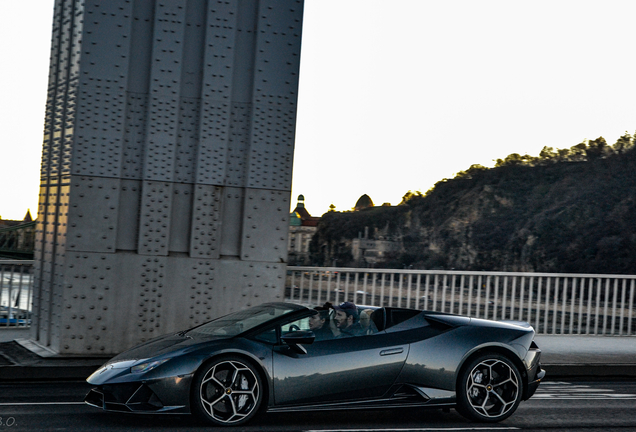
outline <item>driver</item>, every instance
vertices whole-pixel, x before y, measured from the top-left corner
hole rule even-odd
[[[363,330],[359,322],[359,315],[358,310],[355,304],[351,302],[344,302],[337,306],[333,306],[334,311],[335,309],[334,321],[338,330],[340,331],[340,335],[337,337],[348,337],[362,335]]]
[[[328,320],[329,318],[329,309],[323,306],[319,306],[314,308],[315,314],[309,317],[308,324],[309,324],[309,328],[315,335],[315,340],[318,341],[328,339],[332,339],[334,336],[329,326]]]

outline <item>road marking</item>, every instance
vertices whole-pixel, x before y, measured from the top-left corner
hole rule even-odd
[[[450,427],[446,428],[393,428],[371,429],[330,429],[308,430],[303,432],[403,432],[420,431],[424,432],[429,431],[485,431],[508,430],[520,430],[520,428],[514,427]]]
[[[574,385],[564,382],[553,382],[548,384],[546,383],[542,384],[531,399],[550,399],[573,400],[596,400],[601,399],[605,400],[609,399],[632,400],[636,400],[636,394],[631,394],[615,393],[612,389],[595,388],[585,385]]]
[[[0,403],[0,406],[28,406],[49,405],[83,405],[86,403],[84,402],[25,402],[21,403]]]

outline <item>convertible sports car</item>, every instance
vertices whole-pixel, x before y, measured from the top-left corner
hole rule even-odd
[[[105,364],[86,380],[95,387],[86,395],[85,403],[108,411],[155,413],[194,413],[215,425],[238,425],[246,422],[261,410],[274,411],[327,410],[434,406],[443,408],[453,407],[470,420],[494,422],[508,418],[522,401],[533,395],[545,373],[539,363],[541,352],[533,341],[534,331],[528,324],[519,322],[497,322],[436,312],[397,308],[358,308],[359,316],[370,318],[357,324],[360,330],[355,336],[350,336],[331,325],[325,338],[310,330],[310,321],[318,312],[314,309],[290,303],[268,303],[227,315],[189,330],[163,336],[121,353]]]

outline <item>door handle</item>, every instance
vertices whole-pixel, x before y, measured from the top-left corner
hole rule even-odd
[[[399,347],[397,348],[386,349],[381,351],[380,352],[381,357],[382,356],[398,354],[402,353],[404,350],[404,348],[403,347]]]

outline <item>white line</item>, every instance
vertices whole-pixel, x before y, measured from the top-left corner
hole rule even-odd
[[[553,389],[561,391],[566,391],[582,389],[587,389],[591,388],[590,386],[580,385],[573,385],[565,387],[566,386],[554,386],[544,385],[539,388],[539,390],[546,389]]]
[[[0,406],[29,406],[50,405],[83,405],[86,403],[82,402],[25,402],[21,403],[0,403]]]
[[[402,428],[380,429],[329,429],[307,430],[303,432],[398,432],[421,431],[425,432],[428,431],[484,431],[507,430],[519,430],[519,428],[513,427],[460,427],[462,428],[454,427],[447,428]]]
[[[533,397],[533,400],[545,400],[549,399],[558,400],[631,400],[636,399],[636,394],[615,393],[614,390],[601,388],[597,388],[586,385],[570,385],[566,383],[559,383],[559,385],[546,385],[541,387]]]
[[[609,398],[606,396],[599,396],[595,397],[585,396],[552,396],[548,397],[534,397],[531,399],[541,400],[545,400],[549,399],[554,400],[603,400],[607,401],[612,400],[636,400],[636,397],[613,397]]]

